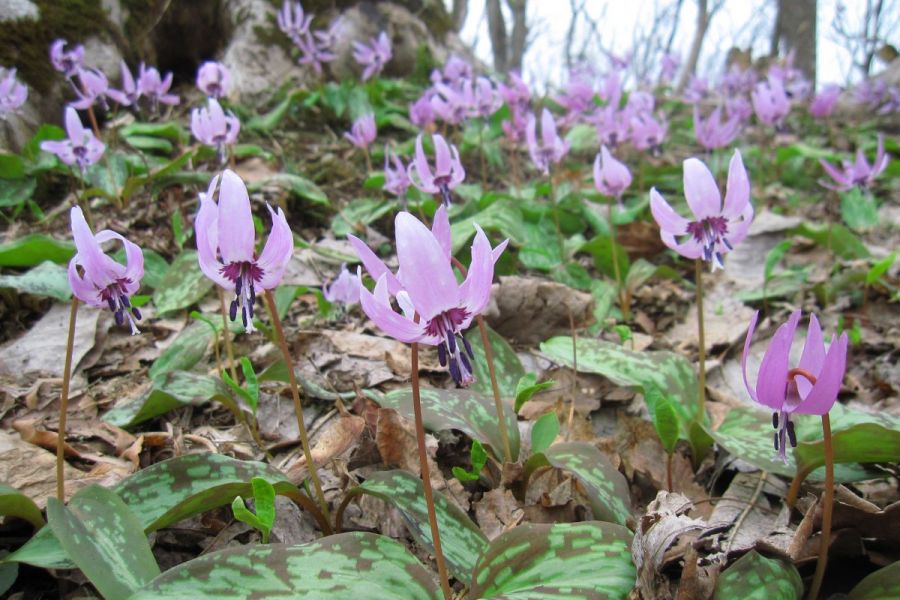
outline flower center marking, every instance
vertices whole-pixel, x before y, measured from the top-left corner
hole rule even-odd
[[[135,307],[131,306],[127,293],[125,291],[125,286],[131,282],[130,279],[122,278],[111,284],[100,292],[100,298],[107,303],[114,316],[117,325],[122,326],[127,318],[133,335],[140,333],[136,325],[136,320],[139,321],[142,317],[140,311]]]
[[[247,261],[233,262],[221,268],[222,275],[235,283],[235,297],[230,305],[229,316],[232,321],[236,319],[239,308],[240,309],[243,326],[248,333],[256,331],[253,326],[254,306],[256,296],[254,284],[260,281],[264,273],[262,269],[254,263]]]
[[[698,242],[703,246],[703,259],[710,262],[714,256],[720,267],[723,264],[721,252],[716,251],[717,244],[721,242],[727,249],[732,251],[733,247],[725,236],[728,234],[728,224],[726,218],[721,216],[714,216],[705,218],[701,221],[695,221],[688,224],[687,231]]]
[[[454,381],[458,386],[466,386],[474,381],[471,362],[475,358],[470,342],[460,333],[460,326],[465,320],[468,314],[464,308],[452,308],[434,317],[428,324],[425,331],[429,334],[443,338],[442,342],[437,345],[438,356],[441,366],[449,366],[449,370]],[[457,342],[457,335],[462,343],[462,348]]]

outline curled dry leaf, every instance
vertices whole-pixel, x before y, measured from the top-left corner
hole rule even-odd
[[[491,296],[496,302],[498,314],[486,314],[491,327],[508,339],[525,344],[535,344],[559,334],[567,334],[571,331],[570,316],[573,320],[577,329],[591,322],[594,300],[591,294],[579,291],[562,284],[537,278],[512,276],[501,277],[499,285],[495,285]]]
[[[54,497],[56,492],[55,454],[22,440],[18,435],[0,431],[0,481],[15,488],[33,500],[40,508],[44,508],[48,497]],[[81,487],[85,474],[66,464],[64,466],[65,488],[67,499]]]
[[[524,517],[524,513],[510,490],[505,488],[496,488],[485,493],[480,500],[474,503],[475,512],[480,529],[487,536],[489,540],[493,540],[501,534],[518,525]]]
[[[313,461],[320,466],[343,454],[353,446],[361,434],[365,426],[365,420],[361,417],[349,414],[340,416],[329,425],[318,437],[311,451]],[[305,458],[301,453],[300,458],[286,469],[289,480],[297,485],[307,476],[307,468]]]

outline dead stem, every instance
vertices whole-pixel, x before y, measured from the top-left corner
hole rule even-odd
[[[66,423],[69,388],[70,383],[75,330],[77,317],[78,299],[73,297],[71,306],[62,385],[60,400],[60,410],[57,439],[56,473],[57,485],[57,497],[60,502],[65,502],[64,455],[65,451]]]

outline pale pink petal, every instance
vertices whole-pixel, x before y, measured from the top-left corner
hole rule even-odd
[[[437,209],[434,215],[431,232],[434,236],[449,259],[452,252],[452,245],[450,224],[448,215],[445,207],[442,203]]]
[[[199,266],[204,274],[222,288],[229,290],[234,290],[234,282],[222,275],[221,271],[224,266],[217,258],[218,240],[218,208],[212,199],[220,176],[215,176],[211,182],[207,193],[200,195],[200,207],[195,218],[194,224]]]
[[[248,193],[242,180],[237,174],[227,168],[222,175],[218,199],[218,230],[219,250],[225,265],[235,262],[248,262],[253,260],[255,248],[255,233]]]
[[[713,176],[706,166],[699,160],[695,158],[690,158],[684,161],[683,171],[684,191],[686,200],[698,221],[710,216],[718,215],[721,209],[721,196]]]
[[[83,144],[85,131],[77,112],[75,109],[70,106],[65,109],[65,124],[68,137],[74,143],[79,145]]]
[[[267,208],[272,219],[273,225],[265,245],[257,261],[257,266],[263,270],[263,275],[258,283],[259,289],[268,290],[275,288],[280,282],[287,266],[293,254],[293,235],[284,214],[279,207],[276,211],[267,204]]]
[[[115,282],[115,277],[125,271],[123,267],[107,256],[103,251],[86,221],[80,207],[76,206],[71,209],[70,216],[73,238],[78,254],[79,264],[85,269],[85,277],[91,281],[97,288],[104,288]]]
[[[654,218],[661,230],[674,235],[683,235],[687,232],[687,228],[689,221],[676,213],[654,187],[650,192],[650,204],[651,212]]]
[[[845,372],[848,341],[847,333],[845,331],[829,348],[816,383],[812,388],[808,395],[794,411],[803,414],[811,414],[822,415],[830,411],[837,398]]]
[[[795,331],[801,314],[798,309],[792,314],[787,322],[779,327],[772,339],[760,365],[756,389],[758,402],[775,410],[781,410],[785,402],[790,351]]]
[[[750,184],[746,170],[743,164],[741,155],[739,151],[735,150],[732,158],[729,167],[726,191],[722,215],[729,219],[733,218],[743,212],[744,207],[750,200]]]
[[[798,367],[807,371],[817,378],[822,370],[826,355],[824,342],[820,325],[816,316],[812,313],[810,317],[806,340]],[[795,378],[798,389],[801,398],[806,398],[813,384],[804,377]]]
[[[480,226],[474,224],[477,231],[472,247],[472,259],[467,276],[460,289],[460,301],[468,313],[469,320],[475,315],[480,314],[489,301],[493,276],[493,261],[490,243]]]
[[[99,291],[94,285],[87,281],[79,275],[76,266],[79,262],[78,257],[76,256],[70,260],[68,267],[68,279],[70,287],[75,297],[89,305],[97,307],[102,307],[107,305],[99,298]]]
[[[432,137],[435,154],[435,175],[436,177],[449,175],[453,166],[453,162],[449,148],[443,137],[435,133]]]
[[[424,325],[415,322],[394,311],[388,303],[380,302],[361,284],[360,289],[360,305],[368,317],[383,331],[392,337],[404,343],[410,343],[418,341],[424,335]],[[376,290],[380,292],[379,286],[386,290],[386,276],[383,275],[376,285]]]
[[[459,305],[459,288],[448,258],[433,234],[417,219],[407,212],[401,212],[396,216],[395,223],[397,254],[400,265],[400,279],[403,288],[407,290],[423,321],[427,322],[437,315]]]
[[[371,277],[376,281],[384,275],[387,276],[388,291],[395,296],[402,288],[401,283],[388,268],[385,264],[366,244],[356,237],[350,234],[348,240],[351,244]]]
[[[755,402],[759,402],[754,387],[749,384],[747,373],[747,360],[749,353],[752,339],[759,316],[759,311],[756,311],[753,316],[749,325],[744,344],[741,361],[743,380],[747,391],[750,396]]]

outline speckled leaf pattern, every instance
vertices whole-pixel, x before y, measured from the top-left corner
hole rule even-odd
[[[185,250],[172,262],[155,291],[153,298],[154,305],[160,314],[186,308],[200,300],[213,287],[213,282],[203,275],[200,270],[196,250]]]
[[[555,444],[545,451],[544,455],[550,465],[572,472],[583,485],[588,496],[595,519],[624,525],[631,517],[629,487],[624,477],[597,448],[587,442],[566,442]]]
[[[628,529],[619,525],[596,521],[572,524],[529,524],[521,525],[495,539],[479,560],[472,577],[470,598],[532,600],[627,599],[636,581],[636,571],[632,561],[630,550],[632,535]]]
[[[622,346],[601,340],[579,338],[576,344],[578,371],[599,374],[606,377],[618,385],[640,387],[646,382],[651,382],[677,400],[674,404],[682,423],[684,439],[689,439],[689,432],[684,428],[694,419],[698,394],[697,379],[693,365],[681,355],[666,351],[652,351],[634,352]],[[540,350],[554,361],[573,367],[572,338],[564,336],[551,338],[541,344]]]
[[[0,484],[0,516],[9,516],[19,518],[28,521],[36,528],[41,528],[45,523],[40,510],[34,502],[26,495],[12,487],[5,484]]]
[[[525,373],[524,367],[513,349],[503,337],[486,325],[489,340],[493,355],[495,372],[501,396],[506,399],[515,398],[518,381]],[[465,336],[471,345],[476,358],[472,361],[473,373],[476,380],[469,388],[491,397],[493,393],[488,367],[479,327],[475,324],[470,329]]]
[[[856,424],[831,434],[835,464],[850,463],[883,462],[887,463],[900,461],[900,430],[887,428],[880,424],[872,423]],[[813,469],[825,465],[824,442],[820,441],[799,443],[795,451],[795,457],[801,470]]]
[[[169,372],[176,371],[186,371],[192,369],[203,357],[206,353],[213,336],[208,324],[196,321],[181,331],[170,346],[166,348],[150,367],[148,375],[154,380]]]
[[[205,555],[170,569],[132,596],[130,600],[185,599],[200,600],[204,599],[227,600],[266,598],[318,598],[332,600],[394,599],[413,600],[437,600],[442,596],[428,572],[403,545],[387,537],[369,533],[357,532],[330,536],[308,544],[294,546],[279,544],[236,547]]]
[[[849,593],[849,600],[895,600],[900,599],[900,560],[868,575]]]
[[[283,473],[265,463],[237,460],[220,454],[194,454],[173,458],[153,465],[130,476],[112,488],[135,515],[146,534],[186,518],[229,503],[238,495],[248,496],[252,494],[251,481],[253,477],[261,477],[272,483],[278,493],[297,492],[297,488],[288,482]],[[5,561],[23,562],[45,568],[72,568],[72,563],[67,560],[50,528],[45,528],[40,531],[20,549],[6,557]],[[70,501],[70,506],[78,506],[82,498],[80,490]]]
[[[81,500],[78,504],[67,507],[54,498],[49,499],[47,509],[49,525],[68,556],[94,585],[106,600],[123,600],[158,575],[160,571],[140,523],[135,515],[115,492],[97,485],[91,485],[80,491]]]
[[[503,452],[503,446],[498,427],[495,404],[493,398],[469,389],[452,390],[429,388],[422,388],[420,394],[424,426],[431,431],[454,429],[461,430],[471,437],[490,447],[494,457],[500,459]],[[413,420],[412,393],[410,387],[388,392],[381,403],[383,407],[393,408],[409,420]],[[507,402],[504,407],[512,456],[514,460],[518,457],[520,445],[516,414]]]
[[[803,583],[797,570],[792,564],[776,559],[767,558],[754,551],[750,551],[723,572],[716,583],[714,600],[732,600],[740,598],[742,600],[795,600],[800,598],[803,591]]]
[[[378,497],[395,506],[415,539],[433,553],[432,538],[422,482],[419,478],[408,472],[400,470],[390,470],[376,473],[352,492],[365,493]],[[473,521],[455,505],[451,503],[439,492],[435,490],[434,499],[442,548],[449,572],[456,578],[464,581],[468,580],[479,556],[487,545],[488,540]]]

